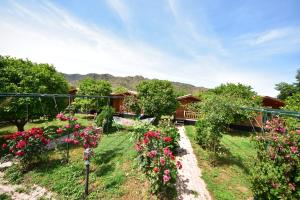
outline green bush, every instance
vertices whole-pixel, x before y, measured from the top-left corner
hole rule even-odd
[[[276,117],[266,123],[266,129],[269,131],[262,135],[256,137],[257,157],[253,166],[251,179],[252,185],[252,190],[255,197],[259,199],[300,199],[300,152],[299,154],[300,146],[300,130],[296,131],[287,131],[282,120]]]
[[[95,119],[95,123],[98,127],[102,127],[103,128],[103,132],[109,132],[112,128],[113,120],[113,116],[114,112],[115,112],[113,108],[109,106],[105,106],[100,114],[99,113]]]
[[[285,105],[284,109],[287,110],[291,111],[300,112],[300,93],[295,93],[294,95],[287,97],[286,101],[285,102],[286,105]],[[300,120],[294,117],[284,117],[284,118],[286,122],[287,128],[290,130],[294,130],[299,127],[296,126],[299,124]]]

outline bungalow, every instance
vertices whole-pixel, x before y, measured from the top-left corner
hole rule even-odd
[[[188,107],[189,104],[196,103],[200,101],[201,100],[197,97],[190,94],[182,96],[178,97],[177,96],[178,103],[179,101],[179,106],[176,110],[175,115],[175,121],[183,123],[186,122],[195,122],[199,117],[199,113],[191,111]]]
[[[126,91],[128,92],[118,93],[111,93],[110,97],[111,96],[112,97],[110,101],[110,105],[115,109],[116,114],[120,115],[121,114],[128,114],[133,115],[134,113],[130,111],[125,109],[124,105],[123,105],[125,97],[132,96],[136,97],[137,96],[137,92],[135,91]]]

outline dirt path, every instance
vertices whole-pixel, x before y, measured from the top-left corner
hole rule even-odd
[[[211,197],[208,191],[205,183],[202,178],[201,171],[197,164],[197,160],[195,155],[194,155],[192,147],[190,142],[188,138],[185,133],[185,130],[183,126],[179,127],[180,137],[180,142],[179,140],[180,147],[180,151],[177,160],[181,161],[183,166],[181,170],[179,170],[178,175],[178,179],[176,185],[178,193],[178,200],[211,200]]]
[[[3,194],[7,195],[7,196],[11,197],[12,200],[38,200],[42,198],[45,199],[49,199],[54,200],[53,194],[45,189],[45,188],[35,185],[29,187],[24,185],[14,185],[10,184],[6,181],[3,179],[4,173],[0,171],[0,195]]]

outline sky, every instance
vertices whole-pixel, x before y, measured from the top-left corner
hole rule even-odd
[[[130,76],[141,75],[148,78],[155,78],[188,83],[198,86],[212,88],[221,84],[230,82],[248,84],[260,95],[276,96],[278,92],[274,89],[276,83],[283,82],[294,83],[297,69],[300,69],[300,0],[294,0],[190,0],[59,0],[55,1],[31,0],[10,1],[0,0],[0,55],[7,55],[19,58],[27,58],[35,62],[53,64],[58,71],[65,73],[107,73],[117,76]]]

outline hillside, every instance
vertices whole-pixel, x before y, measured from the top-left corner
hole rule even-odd
[[[63,74],[67,80],[68,80],[71,85],[76,86],[78,85],[79,81],[87,77],[90,77],[99,80],[106,80],[110,82],[114,88],[119,87],[117,86],[122,86],[130,90],[136,90],[136,87],[141,81],[146,80],[150,80],[141,76],[131,76],[121,77],[115,76],[108,74],[99,74],[91,73],[86,75],[76,74]],[[172,82],[172,83],[175,88],[177,92],[177,93],[184,94],[192,93],[193,94],[197,93],[201,91],[207,90],[207,88],[201,87],[197,87],[193,85],[184,83],[176,82]]]

